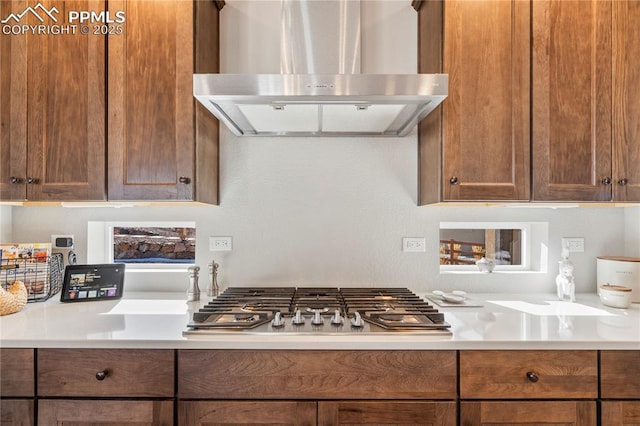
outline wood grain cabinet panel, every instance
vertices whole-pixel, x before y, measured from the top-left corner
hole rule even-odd
[[[635,399],[640,400],[640,360],[640,351],[602,351],[600,357],[600,385],[602,398]]]
[[[640,92],[640,60],[638,54],[640,50],[640,3],[636,1],[613,1],[612,21],[613,29],[613,82],[613,171],[612,175],[613,201],[640,201],[640,137],[640,98],[632,94]]]
[[[636,425],[640,425],[640,401],[603,401],[601,407],[601,426],[613,426]]]
[[[318,406],[318,424],[323,426],[346,425],[431,425],[452,426],[456,425],[457,417],[456,401],[446,402],[380,401],[319,401]]]
[[[316,424],[316,403],[303,401],[181,401],[178,406],[178,425],[190,426],[254,425],[267,424],[311,426]]]
[[[30,399],[29,400],[23,399],[13,399],[9,400],[3,399],[0,402],[0,425],[5,426],[30,426],[35,424],[34,400]]]
[[[2,125],[0,137],[2,144],[0,161],[3,167],[0,199],[7,200],[53,201],[78,200],[106,200],[105,179],[105,55],[106,37],[101,35],[69,34],[35,34],[3,36],[0,58],[0,68],[2,73],[0,114]],[[106,0],[51,0],[43,4],[50,10],[56,8],[58,16],[66,16],[69,10],[105,10]],[[2,1],[3,12],[20,13],[26,6],[25,2],[10,2]],[[22,24],[43,24],[34,16],[28,15],[21,20]]]
[[[108,56],[109,60],[108,87],[109,91],[108,132],[109,145],[108,164],[109,181],[108,194],[110,200],[196,200],[216,204],[218,195],[218,149],[217,122],[211,114],[204,114],[200,108],[196,109],[193,93],[193,72],[217,72],[218,10],[214,1],[193,2],[176,0],[155,2],[118,0],[108,2],[111,11],[125,10],[126,14],[126,28],[123,34],[109,36]]]
[[[422,122],[419,128],[419,205],[440,201],[481,200],[530,200],[530,3],[521,1],[491,1],[475,2],[451,0],[443,2],[417,2],[419,15],[419,72],[443,72],[449,74],[449,95],[442,105],[442,117],[436,113]]]
[[[173,416],[173,401],[144,401],[122,400],[59,400],[41,399],[38,403],[38,425],[103,425],[170,426],[174,425]]]
[[[581,1],[544,0],[532,2],[533,16],[533,129],[533,198],[537,200],[560,201],[609,201],[612,197],[612,111],[611,2],[595,0]]]
[[[174,354],[173,350],[83,349],[39,349],[37,379],[39,396],[49,397],[54,396],[90,396],[101,397],[105,396],[122,397],[174,397]]]
[[[464,426],[489,425],[543,425],[561,425],[592,426],[597,424],[596,401],[533,401],[504,402],[487,401],[469,402],[463,401],[460,405],[460,424]]]
[[[285,351],[201,350],[183,350],[178,352],[179,399],[336,399],[336,392],[341,392],[339,399],[454,399],[456,395],[457,372],[455,351]]]
[[[7,36],[3,35],[0,39],[0,200],[24,200],[26,196],[26,188],[25,184],[27,155],[27,58],[26,35],[15,35]],[[0,16],[4,17],[15,11],[23,11],[27,6],[27,0],[16,0],[12,1],[0,1]]]
[[[598,398],[598,368],[596,351],[461,351],[460,356],[460,398],[465,399],[500,399],[523,398],[528,399],[551,398]]]
[[[0,351],[0,396],[5,397],[32,397],[35,395],[34,390],[34,373],[35,369],[34,362],[34,349],[2,348]]]

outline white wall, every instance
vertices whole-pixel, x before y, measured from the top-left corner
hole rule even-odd
[[[636,257],[640,257],[640,207],[630,207],[625,209],[625,255]]]
[[[70,233],[75,234],[80,261],[86,259],[86,221],[143,220],[194,220],[197,225],[197,263],[204,269],[213,256],[221,264],[221,286],[238,285],[408,286],[418,290],[459,288],[470,291],[554,291],[561,236],[585,236],[586,252],[573,255],[578,292],[595,291],[595,257],[604,254],[619,254],[625,240],[625,223],[638,224],[638,209],[607,208],[551,209],[532,208],[417,206],[417,140],[415,131],[405,138],[366,139],[238,138],[221,129],[221,206],[109,208],[14,207],[12,235],[17,242],[48,241],[51,233]],[[546,274],[440,275],[438,257],[438,224],[442,221],[475,221],[540,221],[549,223],[550,243]],[[225,72],[279,72],[279,56],[262,43],[248,50],[242,46],[249,38],[268,39],[274,32],[270,15],[275,2],[229,0],[222,13],[222,65]],[[407,1],[363,1],[363,27],[369,34],[388,17],[395,27],[387,32],[384,50],[363,39],[363,72],[416,72],[416,15]],[[234,239],[234,252],[220,254],[208,252],[209,235],[231,235]],[[424,236],[427,240],[427,253],[401,253],[402,236]],[[180,275],[163,284],[155,279],[146,282],[147,289],[164,289],[167,285],[178,292],[186,290],[187,278]],[[260,14],[247,15],[252,8],[262,10]]]
[[[0,243],[12,242],[12,208],[9,206],[0,206]]]

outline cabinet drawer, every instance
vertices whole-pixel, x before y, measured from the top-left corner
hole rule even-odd
[[[602,351],[600,360],[601,378],[601,394],[602,398],[621,398],[640,399],[640,372],[640,351]]]
[[[456,395],[456,351],[272,351],[228,350],[183,350],[178,352],[178,368],[180,380],[178,392],[179,398],[212,399],[454,399]]]
[[[129,350],[119,349],[109,350],[87,349],[39,349],[38,354],[38,370],[37,375],[39,396],[75,396],[174,397],[174,350]]]
[[[518,398],[597,398],[598,384],[597,351],[462,351],[460,355],[460,398],[485,398],[489,399]]]
[[[4,397],[25,397],[34,396],[34,349],[21,349],[5,348],[0,350],[0,395]]]

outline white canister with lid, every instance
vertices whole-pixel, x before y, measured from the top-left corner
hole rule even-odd
[[[631,299],[632,289],[628,287],[612,285],[603,285],[598,287],[598,294],[603,304],[611,307],[627,309],[631,304]]]
[[[632,303],[640,303],[640,258],[634,257],[612,256],[601,256],[597,258],[597,285],[598,289],[603,285],[607,284],[617,286],[621,286],[630,288],[632,293],[630,297]]]

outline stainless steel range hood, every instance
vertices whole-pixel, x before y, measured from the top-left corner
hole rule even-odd
[[[282,0],[281,74],[194,74],[194,97],[238,136],[404,136],[423,118],[439,105],[447,96],[448,76],[444,74],[359,74],[360,62],[360,2],[352,0],[324,1]]]

